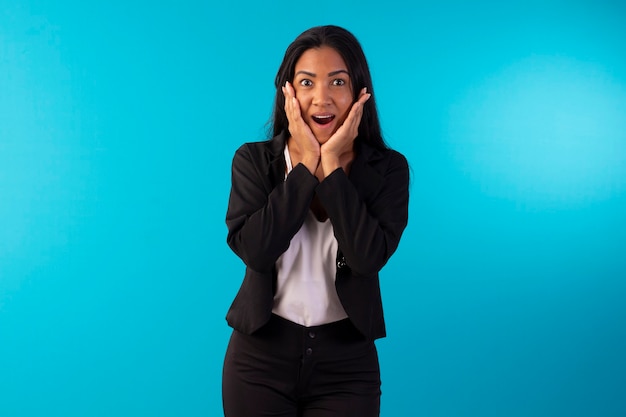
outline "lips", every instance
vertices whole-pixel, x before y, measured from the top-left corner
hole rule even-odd
[[[311,119],[316,123],[321,125],[325,125],[331,123],[334,119],[335,117],[336,116],[330,113],[319,113],[321,114],[316,114],[311,116]]]

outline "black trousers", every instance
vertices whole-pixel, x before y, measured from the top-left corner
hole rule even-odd
[[[224,363],[222,392],[225,417],[378,417],[380,412],[380,375],[377,351],[373,341],[367,341],[352,325],[348,319],[320,326],[304,327],[273,314],[269,323],[252,335],[245,335],[235,330],[230,339]]]

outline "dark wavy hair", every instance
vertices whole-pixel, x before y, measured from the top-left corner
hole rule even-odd
[[[368,64],[361,46],[355,36],[345,29],[337,26],[329,25],[310,28],[298,36],[288,47],[276,76],[275,82],[276,92],[273,113],[270,127],[272,136],[276,136],[282,132],[288,130],[288,121],[284,108],[285,100],[281,88],[288,81],[293,82],[296,63],[305,51],[314,48],[325,46],[331,47],[338,52],[346,63],[352,85],[353,96],[353,103],[358,99],[358,94],[364,86],[372,95],[369,100],[365,103],[356,141],[360,141],[381,150],[388,148],[382,136],[376,105],[374,91]]]

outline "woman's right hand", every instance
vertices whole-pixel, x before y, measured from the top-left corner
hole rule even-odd
[[[301,110],[299,102],[295,95],[295,91],[292,85],[287,81],[282,89],[285,99],[285,111],[289,124],[288,128],[291,136],[298,147],[297,151],[300,155],[300,160],[314,176],[319,165],[321,152],[320,145],[310,128],[301,116]]]

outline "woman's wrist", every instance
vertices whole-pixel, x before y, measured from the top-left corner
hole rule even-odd
[[[349,156],[345,157],[340,157],[339,155],[332,153],[322,153],[321,159],[322,170],[325,178],[338,168],[344,168],[342,163],[342,159],[345,160],[349,159]]]
[[[307,168],[312,175],[315,175],[320,162],[320,157],[316,155],[312,154],[307,154],[309,155],[304,155],[300,162]]]

